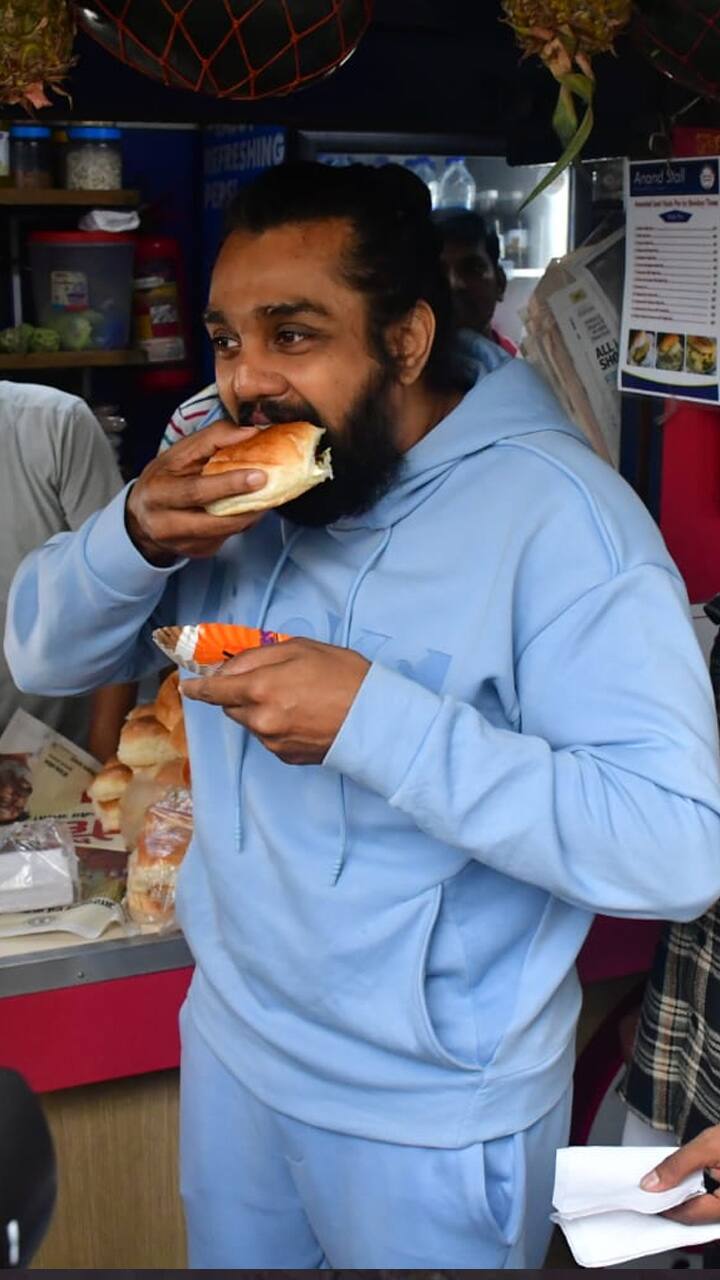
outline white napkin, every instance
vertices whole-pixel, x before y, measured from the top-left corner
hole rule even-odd
[[[704,1192],[702,1173],[692,1175],[671,1191],[656,1193],[641,1191],[640,1178],[678,1148],[618,1147],[576,1147],[557,1151],[553,1204],[557,1211],[551,1218],[562,1228],[575,1259],[581,1267],[609,1266],[668,1250],[701,1244],[720,1237],[720,1224],[692,1227],[679,1224],[657,1215],[668,1209]]]
[[[96,230],[115,233],[135,230],[140,224],[140,219],[138,213],[134,211],[92,210],[81,217],[78,224],[81,229],[92,231]]]

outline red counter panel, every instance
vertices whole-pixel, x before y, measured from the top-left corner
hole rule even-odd
[[[189,967],[0,999],[0,1064],[18,1069],[37,1092],[45,1092],[177,1067],[179,1059],[178,1013],[189,984],[193,968]]]

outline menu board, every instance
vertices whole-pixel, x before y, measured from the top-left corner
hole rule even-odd
[[[709,157],[628,163],[627,181],[627,219],[626,264],[618,386],[624,391],[718,404],[720,400],[718,284],[720,262],[719,158]]]

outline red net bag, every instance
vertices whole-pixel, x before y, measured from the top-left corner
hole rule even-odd
[[[168,85],[222,97],[253,100],[290,93],[333,71],[351,55],[370,22],[373,0],[83,0],[77,7],[78,23],[109,51],[135,69]]]
[[[701,96],[720,98],[720,3],[716,0],[636,0],[633,30],[635,39],[644,52],[648,54],[657,68],[688,87]]]

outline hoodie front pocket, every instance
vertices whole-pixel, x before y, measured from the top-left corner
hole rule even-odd
[[[465,1193],[471,1212],[483,1234],[488,1233],[509,1249],[515,1244],[523,1227],[526,1209],[527,1176],[523,1133],[517,1133],[476,1144],[458,1151]]]
[[[427,998],[428,960],[442,905],[443,893],[442,885],[438,885],[433,892],[433,905],[420,952],[415,980],[415,996],[417,1033],[425,1048],[439,1064],[466,1071],[479,1072],[483,1066],[476,1057],[462,1055],[445,1046],[440,1040],[431,1016]],[[469,1040],[474,1040],[473,1030],[474,1026],[470,993],[468,989],[458,1003],[458,1016],[468,1020]]]

